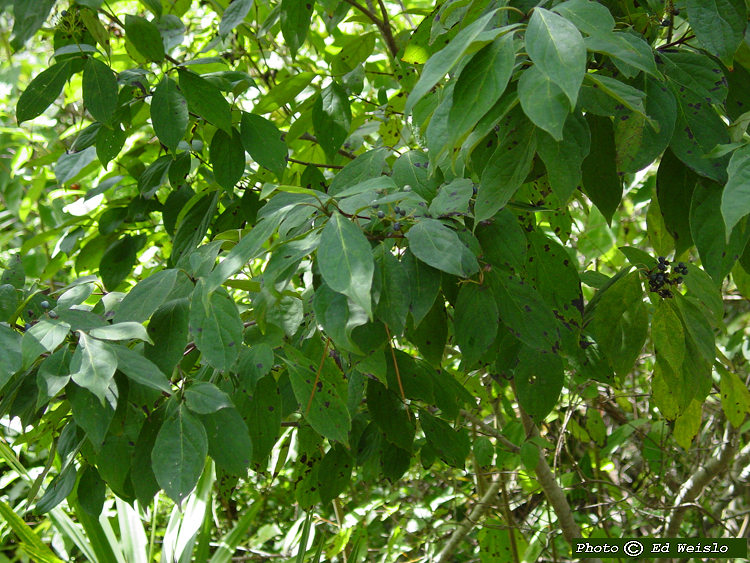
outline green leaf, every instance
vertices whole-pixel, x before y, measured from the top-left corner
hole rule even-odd
[[[30,329],[25,332],[21,341],[21,349],[23,360],[23,369],[27,369],[31,367],[34,361],[42,354],[46,352],[54,352],[57,347],[64,341],[70,330],[70,325],[57,319],[42,319],[33,325]]]
[[[409,241],[409,247],[413,255],[430,266],[445,272],[462,277],[468,277],[479,270],[479,266],[473,254],[468,253],[455,232],[437,220],[433,219],[423,218],[407,232],[406,237]]]
[[[737,375],[725,369],[718,369],[721,378],[720,385],[722,408],[727,418],[735,428],[739,428],[743,423],[746,417],[746,414],[750,413],[750,392],[747,387]]]
[[[585,46],[590,51],[606,54],[612,58],[616,66],[629,78],[636,76],[640,70],[655,76],[659,75],[655,62],[653,49],[642,38],[625,32],[609,32],[607,33],[597,33],[585,40]]]
[[[202,196],[198,194],[191,199],[193,203],[183,217],[177,228],[173,241],[172,253],[170,257],[171,266],[174,266],[198,247],[203,240],[207,232],[216,211],[219,196],[218,192],[210,192]],[[224,280],[216,285],[221,284]],[[215,260],[215,253],[213,259]]]
[[[715,323],[721,323],[724,316],[724,304],[718,284],[715,283],[706,271],[692,264],[687,264],[689,275],[684,277],[684,282],[689,291],[686,297],[695,297],[712,313]]]
[[[646,77],[645,82],[646,97],[644,103],[644,111],[654,123],[649,123],[645,115],[624,109],[616,113],[615,120],[615,139],[617,147],[617,172],[634,173],[648,166],[665,151],[673,136],[677,114],[677,104],[674,96],[666,84],[651,77]],[[653,127],[658,123],[658,130]]]
[[[675,421],[674,432],[674,436],[677,444],[685,450],[689,450],[693,439],[699,433],[701,424],[702,414],[702,403],[694,399],[683,413],[679,415]]]
[[[231,191],[243,176],[245,167],[245,153],[239,131],[232,127],[231,136],[221,129],[217,130],[212,139],[210,146],[210,158],[216,182],[225,189]]]
[[[482,525],[482,527],[477,536],[480,548],[479,554],[481,563],[513,563],[515,560],[513,556],[513,550],[511,542],[515,543],[517,553],[521,554],[527,552],[528,544],[519,531],[513,528],[505,529],[504,522],[498,519],[493,519]]]
[[[172,387],[162,371],[153,363],[133,350],[120,345],[114,345],[110,347],[117,357],[117,368],[135,382],[168,394],[172,394]]]
[[[615,25],[615,21],[609,9],[600,3],[587,0],[569,0],[555,6],[554,11],[558,13],[566,19],[571,22],[582,32],[590,36],[594,36],[611,33]]]
[[[454,309],[454,334],[462,355],[462,369],[467,372],[488,349],[495,339],[499,323],[499,316],[494,296],[491,290],[486,286],[475,283],[466,283],[461,287]],[[476,322],[481,318],[482,322]]]
[[[466,51],[495,15],[495,9],[475,21],[460,31],[445,48],[431,56],[424,66],[419,80],[412,90],[408,97],[404,111],[407,114],[411,113],[414,107],[458,62]]]
[[[34,511],[35,514],[45,514],[61,503],[72,491],[76,483],[76,471],[75,466],[71,464],[66,467],[63,471],[54,478],[46,488],[42,498],[35,504]]]
[[[272,171],[280,181],[285,171],[288,152],[287,146],[279,130],[274,123],[258,115],[243,112],[241,123],[241,137],[244,148],[255,162]]]
[[[305,418],[316,432],[326,438],[347,444],[349,431],[351,427],[351,420],[345,404],[339,396],[334,386],[322,377],[318,378],[317,385],[314,386],[317,373],[306,367],[298,365],[285,359],[296,399]]]
[[[693,193],[690,214],[691,233],[697,249],[700,255],[703,267],[719,287],[723,282],[724,278],[730,273],[734,265],[742,254],[750,235],[750,230],[744,222],[739,226],[733,229],[730,235],[726,237],[725,224],[721,217],[722,201],[722,192],[721,187],[712,182],[704,180],[698,183]]]
[[[70,402],[74,420],[76,425],[84,430],[95,451],[99,450],[104,440],[115,413],[113,402],[117,400],[108,389],[107,400],[103,402],[87,389],[78,386],[70,382],[66,387],[66,397]]]
[[[334,196],[348,188],[373,178],[376,178],[382,175],[385,162],[386,153],[384,148],[378,148],[364,153],[360,155],[354,160],[348,163],[334,178],[331,182],[328,192],[329,195]]]
[[[173,80],[165,76],[155,88],[150,107],[151,118],[154,131],[161,142],[174,154],[180,141],[184,138],[188,125],[189,118],[187,101]]]
[[[532,472],[536,469],[541,454],[538,446],[530,442],[524,442],[521,446],[520,455],[523,465],[527,471]]]
[[[55,0],[16,0],[13,6],[14,18],[13,35],[10,41],[10,45],[14,51],[20,51],[28,39],[32,37],[45,22],[49,16],[51,9],[55,4]]]
[[[465,428],[454,430],[448,423],[441,419],[434,417],[425,411],[420,409],[419,420],[428,443],[438,452],[438,457],[452,467],[463,468],[466,460],[471,450],[471,444],[468,433]]]
[[[704,47],[710,53],[718,57],[727,67],[732,68],[734,55],[743,40],[748,18],[748,10],[745,2],[741,0],[687,0],[686,7],[691,29]]]
[[[612,122],[609,117],[596,116],[589,113],[585,116],[591,133],[591,150],[583,162],[582,169],[583,186],[587,194],[602,214],[610,224],[622,198],[622,184],[621,179],[617,172],[616,163],[617,155]]]
[[[231,107],[218,88],[197,74],[180,68],[178,70],[180,87],[188,103],[188,108],[210,123],[228,134],[232,133]]]
[[[675,301],[681,313],[683,324],[686,330],[686,337],[689,335],[696,347],[700,352],[704,359],[711,363],[715,360],[716,354],[715,341],[713,329],[704,313],[693,301],[686,298],[681,293],[675,293]]]
[[[200,280],[196,287],[191,306],[189,324],[189,331],[193,338],[196,346],[210,365],[221,372],[229,369],[238,357],[244,328],[243,323],[235,302],[225,290],[221,289],[207,295],[206,281]]]
[[[371,292],[374,270],[373,254],[369,243],[359,227],[339,213],[333,213],[323,231],[317,252],[319,269],[327,284],[335,291],[348,296],[358,305],[364,309],[371,320],[373,315],[371,299]]]
[[[222,409],[233,407],[233,403],[227,394],[211,383],[198,381],[192,384],[184,393],[185,403],[188,409],[192,412],[198,414],[209,414]]]
[[[531,169],[536,148],[536,128],[520,110],[516,115],[517,120],[513,128],[495,150],[481,175],[481,180],[475,204],[475,218],[477,222],[492,218],[513,196],[518,189],[524,182]]]
[[[135,47],[140,54],[150,61],[159,62],[163,61],[165,57],[165,50],[160,31],[155,24],[140,16],[126,15],[124,25],[127,38]]]
[[[643,302],[643,288],[639,279],[640,273],[635,271],[626,275],[604,290],[594,309],[593,330],[597,342],[605,354],[608,361],[620,378],[624,378],[633,367],[645,343],[648,331],[648,315]]]
[[[750,189],[748,185],[750,178],[750,145],[746,145],[732,154],[728,167],[728,181],[722,193],[721,202],[721,211],[726,227],[726,237],[727,243],[736,224],[750,212]]]
[[[28,524],[15,512],[11,506],[0,500],[0,515],[5,523],[11,528],[21,541],[24,547],[28,546],[34,549],[38,556],[40,563],[62,563],[62,560],[56,557],[53,551],[44,543],[35,530]]]
[[[118,97],[118,84],[114,73],[108,65],[92,56],[88,58],[84,68],[82,83],[82,93],[84,103],[90,114],[98,121],[108,126],[112,125],[112,118],[117,107]]]
[[[409,415],[408,408],[394,391],[388,389],[376,380],[368,379],[367,383],[366,404],[373,421],[382,432],[388,441],[407,451],[412,451],[412,446],[415,436],[416,428]]]
[[[96,154],[102,165],[106,168],[110,161],[117,157],[121,151],[127,138],[127,132],[122,129],[121,125],[117,124],[111,129],[104,127],[100,127],[97,134],[96,143]]]
[[[497,213],[493,219],[481,224],[477,225],[475,233],[480,243],[484,259],[494,267],[517,274],[521,274],[525,270],[527,247],[527,241],[523,231],[518,221],[512,212],[506,208]]]
[[[172,500],[179,504],[186,498],[195,487],[203,471],[208,448],[206,432],[199,419],[183,405],[179,405],[172,414],[164,422],[159,430],[151,456],[153,471],[159,485]]]
[[[280,10],[280,24],[282,35],[294,58],[298,50],[304,44],[311,23],[313,4],[306,0],[282,0]]]
[[[326,454],[320,462],[319,477],[319,488],[321,501],[324,505],[336,498],[345,491],[350,482],[354,461],[347,450],[340,444],[335,444]]]
[[[442,300],[436,300],[432,307],[424,317],[416,328],[409,328],[408,334],[409,338],[417,347],[423,358],[434,366],[440,366],[442,361],[448,336],[448,326],[445,305]]]
[[[139,282],[128,292],[119,305],[114,318],[115,322],[144,322],[161,306],[173,290],[181,273],[178,269],[164,269],[156,272]]]
[[[77,491],[78,496],[77,500],[82,510],[94,518],[98,518],[102,511],[105,498],[106,488],[105,484],[95,467],[91,465],[86,465],[81,474]]]
[[[208,454],[213,458],[217,465],[229,473],[242,476],[246,475],[248,467],[253,456],[253,444],[249,434],[247,425],[235,408],[232,406],[228,408],[222,408],[213,412],[203,414],[199,417],[206,431],[208,446]]]
[[[490,277],[501,321],[505,324],[516,337],[530,347],[539,350],[550,352],[560,350],[560,337],[554,315],[537,290],[529,283],[514,275],[501,273]]]
[[[272,112],[281,107],[294,101],[297,95],[301,93],[317,75],[313,72],[300,72],[278,83],[265,94],[253,108],[253,114],[263,114]]]
[[[252,393],[252,398],[243,413],[253,444],[253,453],[252,462],[264,469],[275,444],[279,438],[282,418],[282,401],[280,391],[276,380],[272,374],[268,374],[258,380]]]
[[[407,287],[409,292],[409,309],[414,320],[414,325],[418,326],[431,308],[439,291],[441,283],[441,277],[440,272],[415,258],[411,250],[407,249],[402,256],[401,263],[408,281]]]
[[[652,318],[651,327],[651,334],[657,356],[664,359],[671,366],[673,371],[678,372],[682,366],[686,351],[685,337],[681,317],[666,300],[659,300]]]
[[[131,474],[131,481],[139,503],[143,506],[147,506],[160,489],[155,477],[152,464],[152,454],[157,437],[163,421],[166,409],[166,402],[152,413],[144,422],[138,435],[132,455]]]
[[[64,153],[58,160],[55,167],[55,177],[59,184],[64,184],[77,177],[79,173],[90,164],[91,164],[96,157],[96,150],[94,146],[74,153]]]
[[[142,196],[147,199],[152,198],[159,188],[167,181],[169,169],[174,161],[170,155],[164,155],[152,162],[140,176],[138,179],[138,189]]]
[[[541,352],[525,345],[518,354],[518,363],[514,371],[514,379],[517,388],[519,403],[524,410],[537,424],[541,423],[557,404],[565,379],[563,359],[556,354]]]
[[[586,49],[582,36],[573,24],[557,14],[548,11],[542,8],[536,8],[530,18],[526,34],[526,49],[531,59],[545,75],[562,89],[570,102],[570,107],[575,107],[578,95],[586,69]]]
[[[352,117],[349,101],[346,91],[336,81],[332,81],[328,86],[321,91],[313,106],[312,120],[316,136],[327,157],[329,162],[333,162],[339,150],[349,134]]]
[[[117,359],[110,345],[90,337],[82,331],[78,331],[79,340],[71,362],[71,378],[80,386],[87,389],[97,396],[103,404],[106,393],[117,366]]]
[[[138,239],[129,235],[125,235],[120,239],[113,243],[107,248],[103,254],[99,264],[99,273],[105,288],[109,291],[113,291],[127,278],[135,264],[137,256],[138,244]]]
[[[164,374],[172,374],[173,370],[183,357],[184,350],[188,342],[190,301],[186,297],[169,301],[160,307],[154,314],[148,325],[148,334],[153,344],[146,344],[144,348],[144,356],[155,364]]]
[[[475,54],[462,70],[453,92],[453,103],[448,116],[451,147],[475,126],[482,116],[490,110],[506,89],[514,66],[515,56],[513,33],[508,33],[498,38]]]
[[[570,103],[563,90],[536,66],[532,66],[522,74],[518,86],[519,100],[526,114],[537,126],[546,131],[558,142],[563,140],[563,129],[571,109]]]
[[[43,71],[32,80],[20,96],[16,108],[16,118],[19,124],[25,121],[33,119],[42,114],[60,95],[71,72],[71,60],[66,60],[55,64]]]
[[[219,33],[222,37],[226,37],[232,30],[243,22],[253,5],[253,0],[234,0],[224,11],[219,26]]]
[[[394,335],[403,335],[409,310],[409,283],[406,271],[398,259],[391,252],[381,245],[381,249],[378,253],[379,272],[381,276],[381,285],[380,296],[375,313],[377,317],[386,324]]]
[[[671,150],[667,149],[663,155],[657,172],[656,183],[660,210],[662,214],[666,228],[675,241],[675,252],[678,256],[693,245],[693,240],[690,225],[690,210],[693,192],[698,180],[698,175],[685,165]]]
[[[129,340],[136,339],[151,342],[146,329],[142,324],[135,322],[123,322],[92,329],[89,331],[89,335],[95,338],[103,340]]]
[[[0,322],[7,322],[15,313],[18,307],[18,295],[15,287],[7,283],[2,283],[0,286]]]

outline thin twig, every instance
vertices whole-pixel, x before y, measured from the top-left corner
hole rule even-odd
[[[321,168],[339,169],[343,169],[345,167],[341,165],[326,164],[309,162],[308,162],[295,159],[291,158],[287,158],[287,161],[293,163]]]

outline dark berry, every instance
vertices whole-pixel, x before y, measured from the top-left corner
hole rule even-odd
[[[50,318],[55,319],[59,316],[57,312],[53,310],[48,313]]]
[[[35,316],[34,315],[34,311],[30,309],[28,310],[27,311],[27,315],[31,317]]]
[[[50,303],[49,302],[45,300],[40,303],[40,307],[43,309],[47,309],[50,307]]]
[[[378,218],[383,219],[385,217],[385,213],[382,211],[377,211],[379,212],[377,214]]]
[[[655,281],[657,278],[657,274],[655,273],[651,273],[649,277],[651,281]]]
[[[25,323],[24,328],[27,332],[31,327],[32,325],[29,323]]]
[[[68,13],[67,10],[62,10],[61,12],[61,16],[63,17],[67,17]]]
[[[656,279],[657,277],[657,282],[663,282],[665,278],[663,274],[659,273],[661,274],[657,274]]]
[[[664,263],[662,262],[658,264],[658,269],[662,271],[666,270],[667,269],[667,265]]]
[[[477,186],[474,186],[473,189],[473,195],[477,195],[478,190]]]
[[[657,259],[659,263],[664,263],[666,259],[664,256],[659,256]]]
[[[684,275],[688,275],[689,271],[687,268],[688,267],[684,267],[681,272],[683,276]]]
[[[675,16],[678,16],[680,13],[680,9],[676,7],[675,6],[672,10],[672,14]]]
[[[394,209],[394,213],[396,214],[400,214],[401,210],[400,207],[396,206]]]
[[[679,284],[683,283],[683,279],[680,275],[680,277],[677,277],[675,281],[678,285]]]
[[[406,214],[406,210],[402,209],[400,209],[400,212],[399,212],[402,217],[404,217]]]
[[[677,266],[678,266],[678,268],[682,269],[686,267],[686,266],[684,262],[679,262]]]
[[[380,205],[376,203],[372,203],[371,206],[373,209],[377,209],[379,206]]]
[[[398,221],[393,224],[393,230],[396,231],[400,231],[402,226],[400,222]]]
[[[663,27],[669,27],[672,23],[670,19],[668,18],[664,18],[666,19],[662,20],[661,25]]]

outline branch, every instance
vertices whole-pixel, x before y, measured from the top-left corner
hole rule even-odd
[[[306,132],[299,136],[299,139],[306,140],[314,143],[319,144],[319,142],[315,136],[307,132]],[[338,153],[352,160],[356,159],[358,157],[353,153],[349,152],[339,148]],[[287,133],[282,131],[281,139],[285,140]]]
[[[710,458],[705,465],[692,474],[682,486],[676,498],[672,512],[666,519],[664,537],[677,537],[680,529],[691,503],[698,497],[709,482],[728,466],[733,458],[737,448],[736,437],[736,431],[731,429],[727,431],[727,441],[719,456]]]
[[[497,495],[502,482],[499,474],[494,480],[481,499],[471,512],[454,531],[447,543],[435,560],[438,563],[443,563],[451,560],[452,555],[460,543],[468,534],[485,514]]]
[[[378,28],[381,32],[391,55],[396,58],[398,52],[398,48],[392,33],[386,12],[382,0],[379,0],[385,20],[381,20],[377,15],[367,8],[363,6],[354,0],[344,0],[349,4],[359,10],[369,18]]]
[[[310,166],[321,168],[338,169],[342,169],[345,167],[341,165],[326,164],[303,161],[287,157],[286,161],[293,163]]]
[[[493,427],[489,425],[471,413],[461,408],[461,415],[474,424],[484,432],[497,440],[504,448],[513,453],[520,453],[520,447],[512,443]]]

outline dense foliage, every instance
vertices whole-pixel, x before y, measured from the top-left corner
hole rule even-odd
[[[750,292],[750,110],[750,44],[744,39],[749,10],[745,0],[446,0],[433,5],[421,0],[211,1],[2,0],[0,30],[8,60],[0,66],[0,194],[5,207],[0,213],[0,393],[1,541],[9,560],[228,561],[238,548],[244,559],[299,556],[336,561],[530,561],[567,558],[572,537],[645,535],[712,537],[747,535],[750,464],[747,321]],[[22,515],[40,521],[34,533]],[[176,507],[166,513],[161,491]]]

